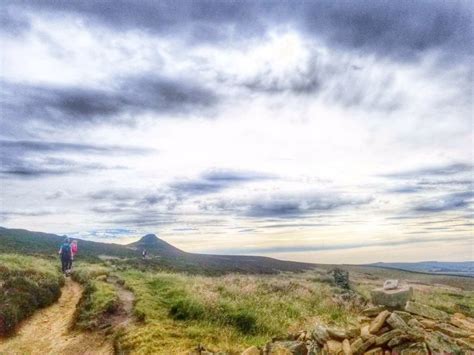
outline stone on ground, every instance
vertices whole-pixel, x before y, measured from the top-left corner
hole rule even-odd
[[[399,281],[397,280],[391,279],[384,281],[383,289],[386,290],[390,290],[397,289],[398,287]]]
[[[399,336],[400,336],[404,333],[399,329],[394,329],[381,335],[377,337],[375,341],[376,345],[382,345],[388,342],[393,338]]]
[[[372,304],[373,303],[377,305],[382,305],[392,309],[403,309],[406,303],[411,299],[413,295],[413,291],[411,287],[402,287],[397,289],[389,290],[385,290],[382,288],[378,288],[371,291]]]
[[[377,305],[379,306],[370,307],[365,309],[360,313],[364,316],[372,317],[378,315],[378,314],[386,309],[386,307],[382,305]]]
[[[240,355],[260,355],[261,353],[260,349],[259,349],[255,346],[253,346],[248,348]]]
[[[435,329],[439,331],[452,337],[460,338],[465,337],[467,337],[472,334],[469,331],[463,330],[459,328],[446,323],[438,323],[440,324],[436,324]]]
[[[427,347],[425,343],[421,342],[422,343],[415,343],[404,349],[400,352],[400,355],[428,355],[430,354]]]
[[[369,332],[373,334],[380,330],[384,324],[386,319],[390,316],[390,312],[386,310],[384,311],[382,311],[371,323],[369,327]]]
[[[458,327],[465,329],[474,333],[474,320],[472,320],[459,313],[455,313],[450,319],[450,323]]]
[[[382,348],[378,347],[373,349],[372,349],[364,353],[364,355],[383,355],[384,353]]]
[[[278,341],[271,343],[269,343],[267,349],[269,350],[266,352],[270,355],[307,355],[307,348],[304,342],[296,341]]]
[[[338,355],[342,354],[342,343],[334,340],[328,340],[327,343],[326,343],[329,355]]]
[[[352,355],[352,349],[350,343],[348,339],[344,339],[344,341],[342,343],[342,350],[344,355]]]
[[[314,328],[312,332],[312,335],[313,339],[317,341],[320,345],[324,345],[329,338],[329,334],[328,333],[327,328],[321,325],[317,324]]]
[[[406,305],[405,310],[410,313],[436,320],[447,321],[449,320],[449,315],[445,312],[426,305],[415,302],[408,301]]]

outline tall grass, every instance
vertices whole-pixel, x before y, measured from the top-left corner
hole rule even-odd
[[[13,332],[17,324],[22,320],[33,314],[38,309],[50,305],[58,299],[61,293],[60,288],[65,283],[57,265],[50,260],[13,254],[0,254],[0,335],[5,335]]]
[[[217,350],[238,351],[250,345],[263,345],[272,336],[283,335],[289,332],[311,327],[316,320],[343,325],[354,320],[355,315],[343,309],[331,300],[332,287],[326,283],[316,282],[312,273],[265,276],[256,276],[232,274],[218,277],[196,276],[163,272],[155,274],[130,270],[121,272],[120,277],[125,280],[126,286],[132,289],[136,296],[135,313],[144,323],[121,337],[122,347],[131,348],[139,352],[176,352],[188,349],[201,343]]]

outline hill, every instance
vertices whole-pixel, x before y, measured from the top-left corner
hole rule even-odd
[[[147,268],[151,267],[176,271],[182,271],[190,273],[197,273],[216,274],[229,272],[252,273],[274,273],[282,271],[302,271],[314,268],[315,264],[284,261],[267,257],[253,256],[234,256],[187,253],[160,239],[155,234],[148,234],[136,242],[126,245],[95,242],[78,239],[79,243],[80,257],[87,260],[110,259],[114,263],[120,264],[125,263],[141,268]],[[18,253],[32,255],[46,255],[51,256],[56,255],[58,248],[64,237],[53,234],[34,232],[22,229],[9,229],[0,227],[0,252]],[[143,249],[147,250],[149,258],[142,260],[141,253]]]
[[[371,264],[369,265],[372,266],[397,269],[416,272],[420,272],[436,274],[454,275],[463,276],[469,276],[474,277],[474,261],[460,262],[449,262],[427,261],[423,262],[407,263],[386,263],[382,262]]]

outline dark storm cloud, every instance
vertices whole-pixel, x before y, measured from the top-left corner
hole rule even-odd
[[[370,203],[373,199],[368,197],[362,198],[339,196],[337,194],[329,195],[314,195],[310,194],[304,195],[275,195],[263,198],[245,201],[222,200],[217,202],[207,203],[202,203],[200,207],[203,211],[232,213],[249,217],[260,218],[300,218],[322,211],[331,211],[340,208],[353,206],[353,207]]]
[[[460,192],[448,194],[436,197],[430,198],[420,203],[413,208],[414,212],[419,212],[432,213],[448,211],[464,209],[468,208],[472,204],[474,196],[474,192],[470,191],[465,192]]]
[[[140,76],[121,80],[117,88],[102,89],[71,87],[43,86],[35,86],[2,82],[2,106],[4,118],[1,126],[16,125],[20,122],[26,123],[31,120],[37,120],[46,122],[50,124],[75,124],[108,121],[133,121],[135,114],[150,112],[159,115],[165,114],[182,115],[213,106],[217,103],[217,96],[209,90],[200,86],[185,78],[168,78],[152,76],[148,77]]]
[[[211,170],[201,174],[199,178],[194,180],[189,180],[179,181],[171,184],[169,187],[179,195],[197,195],[213,193],[226,189],[245,182],[258,181],[270,179],[275,177],[271,175],[254,172],[227,170]]]
[[[420,53],[433,49],[442,49],[448,54],[472,54],[471,42],[472,20],[472,1],[412,1],[368,0],[355,2],[350,0],[334,1],[327,0],[317,1],[257,1],[245,0],[221,2],[207,0],[195,1],[110,1],[91,2],[86,0],[78,1],[43,1],[8,2],[3,4],[9,11],[10,16],[19,12],[45,12],[51,15],[60,17],[64,13],[82,17],[85,21],[98,23],[119,31],[133,29],[141,29],[149,32],[178,37],[193,43],[238,40],[265,36],[269,28],[282,27],[293,27],[311,37],[324,40],[334,46],[374,53],[380,56],[404,60],[416,58]],[[455,60],[461,59],[457,55]]]

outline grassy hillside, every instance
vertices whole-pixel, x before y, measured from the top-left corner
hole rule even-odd
[[[462,262],[448,262],[426,261],[427,262],[405,263],[385,263],[381,262],[370,265],[373,266],[388,268],[392,268],[410,271],[431,273],[456,275],[465,276],[469,276],[474,277],[474,261]]]
[[[58,269],[51,260],[41,258],[10,254],[0,254],[0,336],[11,333],[19,322],[34,313],[35,310],[49,305],[58,299],[60,295],[60,287],[64,284],[64,280]]]
[[[282,271],[301,271],[313,268],[314,264],[283,261],[271,258],[254,256],[233,256],[196,254],[184,252],[176,248],[153,235],[147,235],[137,242],[127,245],[87,241],[79,239],[79,258],[83,260],[97,261],[103,258],[113,258],[118,265],[125,264],[141,269],[148,269],[180,271],[191,273],[220,274],[228,272],[255,273],[276,273]],[[8,229],[0,227],[0,251],[33,255],[55,255],[64,237],[51,234],[30,231],[19,229]],[[148,260],[142,260],[141,253],[143,249],[148,249]]]

